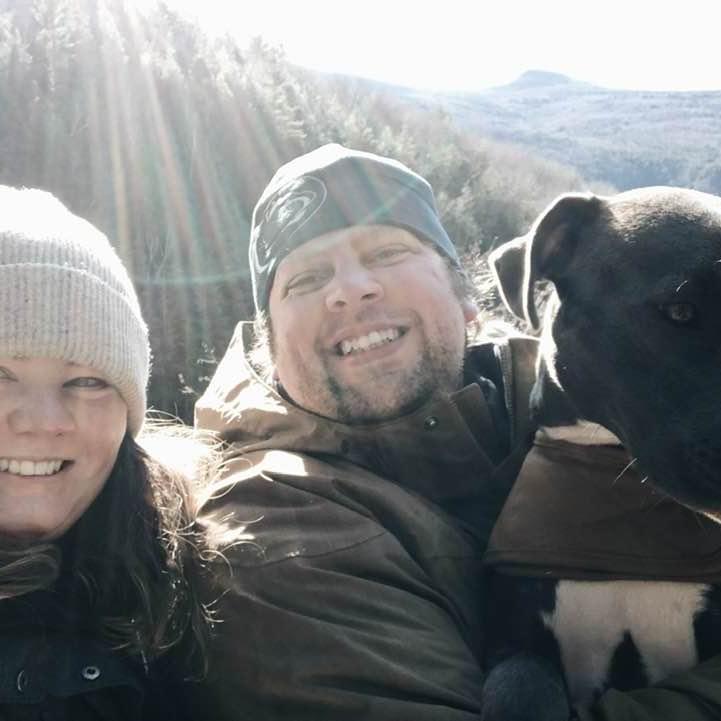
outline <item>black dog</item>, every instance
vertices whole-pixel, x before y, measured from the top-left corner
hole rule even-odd
[[[538,328],[533,289],[537,281],[549,280],[555,289],[544,323],[537,380],[531,399],[532,412],[542,428],[502,516],[531,536],[525,554],[505,554],[510,573],[493,573],[489,603],[490,672],[485,685],[483,721],[568,719],[573,705],[590,703],[609,686],[625,690],[652,683],[721,651],[721,594],[713,584],[721,580],[721,526],[710,519],[721,520],[721,198],[683,189],[646,188],[605,198],[587,194],[561,196],[538,219],[529,233],[496,249],[490,259],[504,301],[512,312]],[[595,529],[602,529],[605,518],[599,509],[599,523],[583,530],[570,518],[553,514],[573,506],[572,496],[593,509],[611,503],[630,510],[626,528],[614,543],[633,558],[636,547],[643,547],[630,562],[622,552],[602,558],[593,546]],[[565,533],[574,535],[567,545],[586,545],[589,567],[546,565],[554,547],[563,550]],[[535,506],[524,496],[523,484],[545,477],[558,468],[558,489],[551,477]],[[638,558],[645,554],[658,559],[648,575],[638,572]],[[492,564],[503,571],[503,549],[492,548]],[[658,516],[673,519],[659,531]]]

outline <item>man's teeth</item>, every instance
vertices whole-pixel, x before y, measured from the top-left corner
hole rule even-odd
[[[374,331],[368,334],[354,338],[346,339],[340,342],[339,346],[341,355],[345,356],[353,352],[368,350],[393,341],[400,337],[400,331],[396,328]]]
[[[4,458],[0,458],[0,472],[8,472],[18,475],[27,476],[52,475],[58,472],[63,464],[63,460],[50,460],[42,461],[20,460]]]

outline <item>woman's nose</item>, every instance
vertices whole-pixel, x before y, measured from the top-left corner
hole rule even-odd
[[[16,406],[10,414],[8,419],[11,429],[17,433],[44,433],[57,435],[71,431],[75,426],[74,418],[66,400],[60,394],[46,390],[32,391],[22,394]]]

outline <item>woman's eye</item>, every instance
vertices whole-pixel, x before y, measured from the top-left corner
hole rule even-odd
[[[70,387],[96,389],[103,389],[109,387],[109,383],[101,378],[93,377],[79,377],[68,381],[65,385]]]
[[[685,325],[690,323],[696,319],[697,315],[696,307],[692,303],[678,302],[661,306],[661,310],[668,320],[679,325]]]

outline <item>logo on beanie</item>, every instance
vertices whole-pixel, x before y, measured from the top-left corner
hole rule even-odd
[[[321,207],[327,196],[326,185],[320,180],[312,176],[304,176],[279,190],[264,212],[256,252],[256,258],[260,265],[265,266],[272,255],[284,255],[294,247],[292,239],[294,235],[317,211]]]

